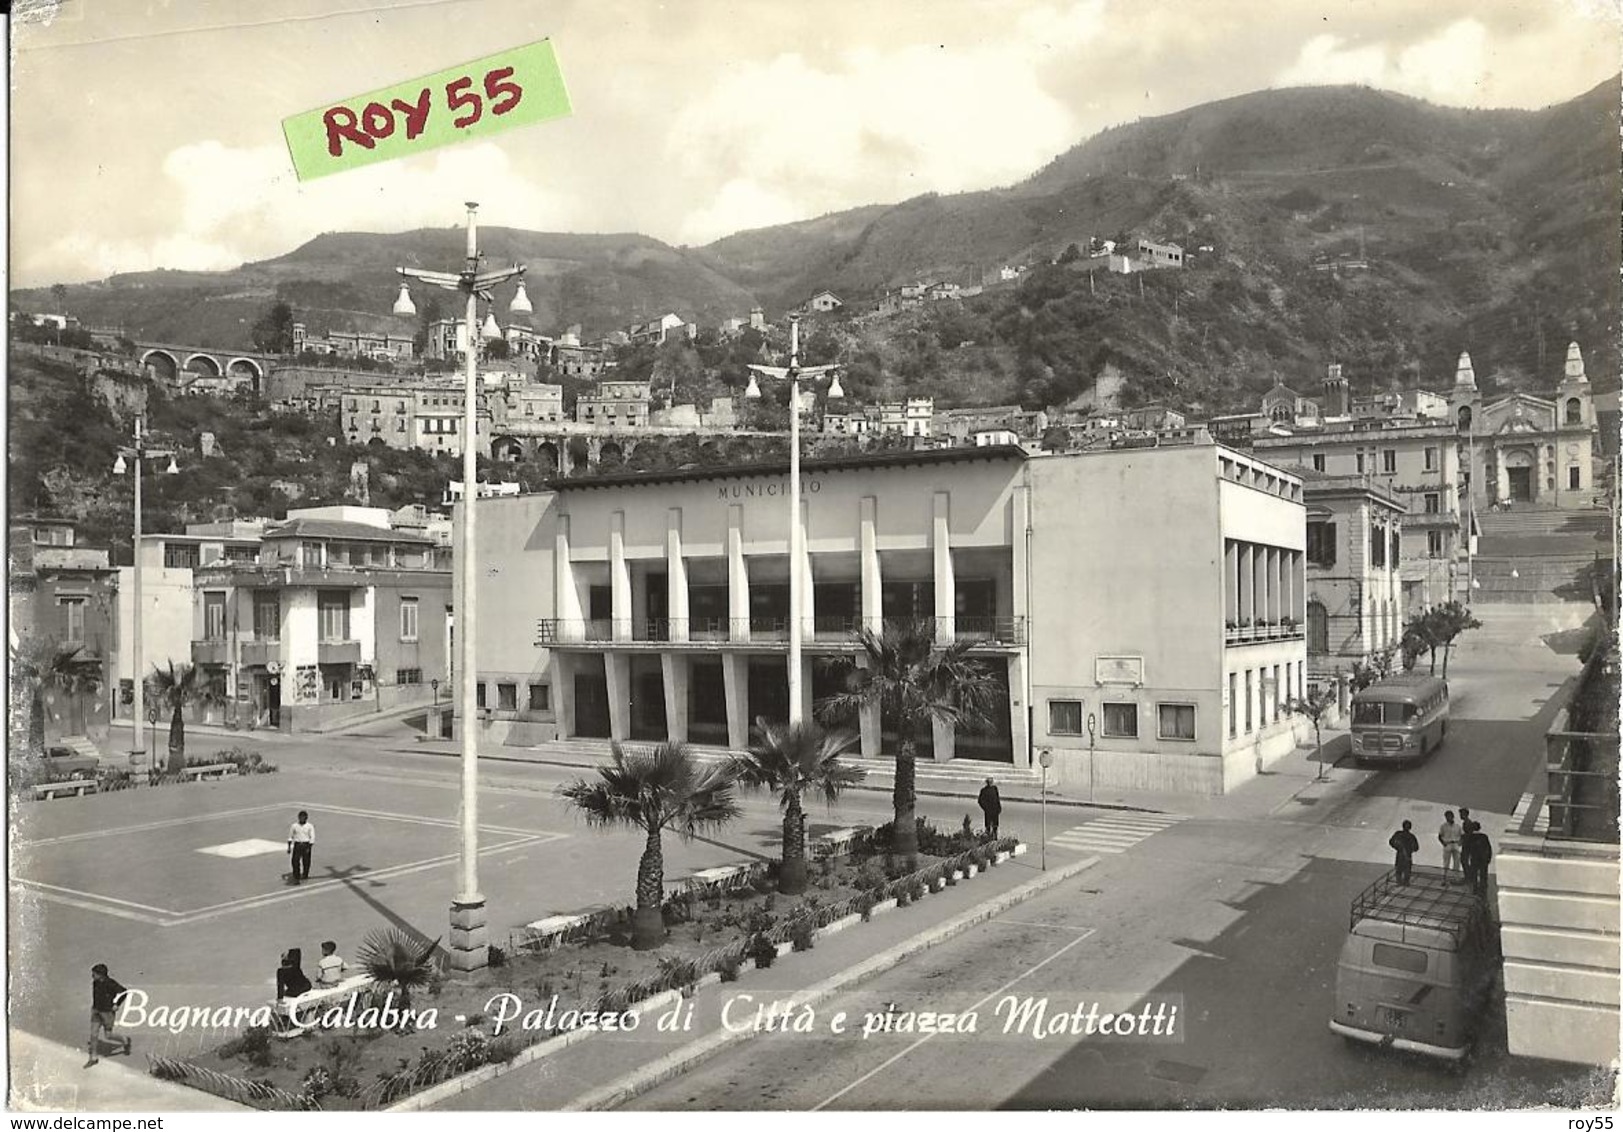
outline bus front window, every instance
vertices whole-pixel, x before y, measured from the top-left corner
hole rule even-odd
[[[1358,726],[1371,726],[1383,724],[1382,703],[1354,703],[1353,708],[1353,725]]]

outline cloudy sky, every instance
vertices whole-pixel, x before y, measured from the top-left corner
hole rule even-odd
[[[389,231],[460,223],[463,200],[479,199],[485,224],[557,231],[638,231],[681,245],[858,205],[1009,184],[1104,127],[1258,89],[1317,83],[1363,83],[1450,105],[1535,108],[1575,97],[1618,71],[1620,0],[798,0],[61,0],[52,19],[12,18],[12,285],[38,286],[156,268],[217,270],[281,254],[325,230]],[[572,117],[299,185],[280,134],[283,117],[546,37],[553,40],[575,108]]]

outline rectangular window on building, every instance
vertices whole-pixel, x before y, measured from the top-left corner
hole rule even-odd
[[[1159,703],[1157,707],[1158,723],[1158,738],[1193,741],[1195,737],[1195,704]]]
[[[1366,473],[1366,464],[1365,453],[1361,451],[1356,453],[1356,473],[1361,474]]]
[[[224,640],[226,633],[226,593],[210,591],[204,593],[204,636],[206,640]]]
[[[1082,702],[1077,700],[1048,700],[1050,717],[1049,730],[1050,735],[1079,735],[1083,733]]]
[[[476,702],[476,707],[483,710],[486,706],[486,689],[485,685],[482,681],[475,684]]]
[[[319,640],[329,642],[349,641],[349,592],[344,590],[328,591],[318,591],[318,618]]]
[[[195,569],[199,563],[199,548],[196,544],[170,543],[165,542],[163,552],[165,569]]]
[[[1237,673],[1230,672],[1228,676],[1228,734],[1230,738],[1235,738],[1237,734],[1238,701],[1237,688]]]
[[[1386,564],[1386,533],[1381,527],[1372,525],[1370,536],[1370,547],[1371,565],[1383,568]]]
[[[1134,703],[1107,703],[1102,704],[1103,714],[1103,734],[1108,737],[1138,738],[1138,705]]]
[[[1400,565],[1401,532],[1399,528],[1395,527],[1390,530],[1390,547],[1389,564],[1390,568],[1395,569]]]
[[[255,592],[253,609],[254,625],[254,637],[260,640],[273,641],[280,639],[280,606],[279,593],[274,590],[261,590]]]
[[[1428,514],[1435,514],[1440,513],[1440,493],[1426,493],[1424,496],[1424,511]]]
[[[413,686],[422,684],[422,670],[419,668],[397,669],[396,678],[396,684],[403,686]]]
[[[1273,692],[1274,700],[1273,721],[1278,722],[1281,717],[1281,706],[1285,701],[1288,692],[1281,684],[1281,669],[1280,665],[1273,665]]]
[[[1326,458],[1324,454],[1320,453],[1316,453],[1312,455],[1312,469],[1323,473],[1326,469]]]
[[[528,687],[528,710],[535,712],[551,712],[550,691],[550,684],[542,683],[530,683]]]
[[[498,683],[497,687],[498,697],[498,709],[504,711],[517,711],[517,685],[513,683]]]
[[[59,598],[59,603],[62,610],[64,630],[63,644],[85,644],[85,615],[86,599],[82,597]]]
[[[1333,567],[1336,562],[1336,542],[1337,526],[1334,522],[1311,521],[1306,524],[1306,556],[1309,564],[1320,567]]]
[[[1253,728],[1253,703],[1254,695],[1253,670],[1247,669],[1244,674],[1244,733],[1249,734]]]
[[[1438,469],[1438,463],[1439,449],[1436,447],[1427,447],[1424,451],[1424,469],[1427,471],[1434,471]]]
[[[1573,465],[1568,468],[1568,485],[1569,489],[1581,489],[1581,470],[1579,466]]]
[[[1382,468],[1383,472],[1388,474],[1396,472],[1396,459],[1397,455],[1396,450],[1388,449],[1382,451]]]
[[[1438,530],[1427,531],[1427,553],[1429,558],[1439,558],[1443,556],[1443,533]]]
[[[417,597],[402,597],[400,605],[400,640],[409,642],[418,640],[419,620],[419,605]]]

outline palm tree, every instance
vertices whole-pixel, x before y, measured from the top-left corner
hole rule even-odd
[[[649,753],[630,753],[617,741],[612,744],[612,764],[599,768],[597,780],[579,779],[563,787],[559,793],[596,828],[633,827],[646,831],[646,845],[638,866],[632,945],[642,951],[663,944],[665,933],[662,911],[664,879],[661,833],[668,828],[684,838],[722,826],[738,816],[731,765],[703,766],[682,743],[661,743]]]
[[[434,954],[439,944],[439,938],[429,942],[414,933],[396,927],[371,931],[363,940],[356,953],[357,963],[376,983],[388,990],[399,991],[396,1009],[403,1010],[409,1008],[412,991],[431,982],[435,973]]]
[[[183,709],[190,702],[209,699],[210,695],[202,670],[195,665],[170,661],[166,669],[154,666],[152,679],[157,700],[172,708],[168,745],[168,759],[167,768],[170,773],[178,773],[185,768],[185,742]]]
[[[46,692],[52,690],[73,694],[93,690],[99,682],[91,665],[79,657],[83,646],[62,644],[52,637],[30,637],[13,647],[11,655],[13,680],[29,694],[27,749],[33,755],[43,754],[45,747]]]
[[[758,717],[756,739],[747,753],[733,763],[738,781],[745,786],[778,790],[783,811],[782,863],[779,875],[779,892],[790,896],[804,892],[807,885],[807,865],[802,797],[808,791],[819,791],[831,807],[842,791],[865,778],[865,769],[841,765],[838,759],[857,742],[857,735],[845,730],[826,731],[815,723],[779,727]]]
[[[843,670],[845,689],[826,698],[817,709],[824,721],[846,718],[862,708],[878,704],[882,721],[895,723],[898,739],[893,797],[895,851],[911,860],[917,857],[916,802],[916,741],[921,728],[936,723],[956,727],[972,727],[987,721],[999,688],[982,664],[968,654],[974,642],[963,640],[939,649],[934,642],[934,620],[926,618],[908,622],[887,623],[882,634],[865,628],[856,635],[866,666],[859,666],[849,657],[838,663]]]

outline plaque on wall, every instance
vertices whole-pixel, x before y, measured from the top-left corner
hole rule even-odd
[[[1096,684],[1124,684],[1138,686],[1144,684],[1144,661],[1142,656],[1096,656]]]

